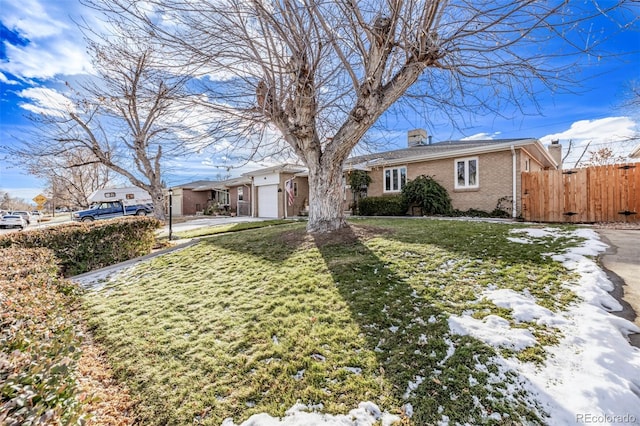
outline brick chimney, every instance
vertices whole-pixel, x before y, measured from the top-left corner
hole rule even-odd
[[[427,133],[425,129],[415,129],[413,130],[409,130],[407,136],[408,147],[412,147],[426,145],[428,142]]]
[[[550,145],[548,147],[548,151],[551,156],[556,162],[558,164],[558,168],[562,170],[562,146],[559,142],[559,140],[552,140]]]

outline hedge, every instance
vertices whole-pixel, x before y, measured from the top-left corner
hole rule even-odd
[[[24,232],[16,232],[0,236],[0,248],[6,248],[11,247],[15,249],[44,247],[53,251],[59,263],[61,272],[66,277],[75,275],[97,269],[147,254],[151,251],[155,241],[155,230],[161,226],[161,222],[157,218],[136,216],[123,218],[85,223],[74,223]]]
[[[0,249],[0,321],[0,424],[12,425],[47,424],[74,424],[81,420],[81,410],[75,373],[81,339],[75,307],[78,301],[73,284],[60,277],[55,257],[52,251],[45,249]]]
[[[369,197],[361,199],[358,206],[360,215],[369,216],[401,216],[406,215],[408,207],[406,203],[401,195],[393,195],[395,196]]]

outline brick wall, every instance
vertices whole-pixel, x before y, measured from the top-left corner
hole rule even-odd
[[[452,200],[453,207],[460,210],[477,209],[487,211],[495,209],[500,197],[512,197],[512,156],[511,151],[502,151],[504,152],[489,153],[473,156],[436,160],[418,163],[407,163],[407,180],[412,180],[421,175],[431,176],[446,188]],[[470,189],[455,189],[455,159],[478,157],[479,188]],[[371,171],[372,182],[369,187],[368,196],[377,196],[394,194],[383,192],[384,184],[384,167],[379,167]],[[519,177],[522,159],[516,161],[517,175]],[[518,177],[517,190],[517,200],[520,200],[520,186]],[[530,161],[531,165],[538,164],[533,161]]]
[[[193,191],[189,189],[182,189],[182,215],[195,215],[197,211],[202,211],[206,208],[208,199],[210,198],[210,191]]]

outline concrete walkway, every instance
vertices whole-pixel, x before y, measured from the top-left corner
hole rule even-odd
[[[633,322],[640,327],[640,229],[596,229],[599,235],[610,247],[600,258],[600,262],[615,287],[611,293],[623,306],[623,311],[613,313]],[[632,345],[640,348],[640,334],[632,334],[630,338]]]

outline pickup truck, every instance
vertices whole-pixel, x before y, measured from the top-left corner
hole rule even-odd
[[[108,219],[130,215],[134,215],[143,216],[152,213],[153,207],[148,204],[125,205],[120,201],[110,201],[93,204],[89,209],[73,212],[71,218],[75,221],[81,221],[86,222],[101,219]]]

